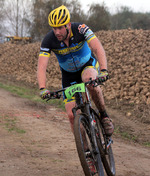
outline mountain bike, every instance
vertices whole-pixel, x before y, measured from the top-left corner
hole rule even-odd
[[[61,96],[60,92],[64,92],[67,98],[70,99],[74,96],[75,98],[76,105],[72,110],[73,113],[75,118],[74,121],[74,133],[76,146],[79,158],[84,172],[85,176],[104,176],[106,171],[107,176],[115,176],[116,171],[115,170],[115,164],[114,157],[112,149],[112,145],[113,141],[111,137],[108,137],[105,133],[105,132],[101,123],[101,117],[98,111],[94,110],[90,96],[87,86],[89,85],[94,87],[98,86],[102,84],[103,83],[98,80],[100,79],[94,79],[96,80],[91,80],[85,83],[81,83],[72,85],[69,87],[53,92],[47,97],[47,101],[54,98],[59,99]]]

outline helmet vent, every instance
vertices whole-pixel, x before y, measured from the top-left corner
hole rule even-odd
[[[66,19],[67,21],[68,15],[66,15],[65,19],[61,22],[64,23],[65,23]]]
[[[62,10],[59,11],[58,20],[60,18]]]

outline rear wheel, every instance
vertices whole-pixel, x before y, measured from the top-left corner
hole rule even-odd
[[[115,176],[116,171],[115,170],[115,165],[113,153],[111,143],[109,147],[107,150],[107,152],[104,156],[103,158],[102,156],[103,165],[104,163],[105,170],[108,176]],[[107,146],[109,142],[109,138],[107,141]]]
[[[113,154],[112,145],[111,145],[113,142],[111,138],[112,137],[106,137],[104,133],[103,128],[100,123],[99,118],[99,116],[98,118],[96,114],[95,117],[95,118],[97,126],[97,131],[96,133],[98,146],[101,154],[101,158],[106,172],[108,176],[115,176],[116,172],[115,167],[115,163]]]
[[[74,126],[74,132],[76,144],[77,149],[81,164],[84,172],[86,176],[93,176],[91,175],[100,176],[104,176],[103,167],[99,151],[98,150],[98,146],[96,150],[96,148],[93,141],[97,139],[96,138],[94,139],[93,135],[91,131],[90,125],[88,117],[84,114],[80,114],[75,117]],[[91,164],[91,165],[88,164],[92,163]],[[90,159],[90,163],[89,161]]]

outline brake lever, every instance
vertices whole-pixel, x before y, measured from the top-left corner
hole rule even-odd
[[[47,98],[46,101],[47,102],[52,98]]]
[[[61,94],[55,94],[57,95],[56,98],[59,99],[61,98]]]
[[[46,100],[47,103],[50,99],[53,99],[54,93],[55,92],[51,92],[51,93],[47,95]]]
[[[102,81],[99,80],[99,78],[96,78],[95,82],[98,84],[94,87],[96,87],[100,85],[104,85]]]

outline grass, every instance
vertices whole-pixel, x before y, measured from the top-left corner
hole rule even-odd
[[[136,142],[137,141],[137,137],[129,134],[130,133],[124,132],[120,132],[121,136],[126,139],[133,140],[131,141]]]
[[[150,142],[145,142],[144,145],[148,147],[150,147]]]
[[[20,96],[18,97],[26,98],[32,101],[42,103],[46,103],[46,101],[41,99],[39,95],[39,91],[36,89],[31,89],[24,87],[17,86],[11,85],[0,83],[0,88],[2,88],[14,94],[15,95]],[[62,99],[53,99],[47,102],[50,103],[48,104],[54,105],[64,110],[65,110],[65,107]]]
[[[26,131],[22,129],[21,130],[18,126],[17,128],[17,118],[15,117],[8,117],[7,115],[4,119],[5,123],[4,122],[5,127],[9,132],[13,132],[13,131],[18,133],[21,134],[27,133],[26,132]]]
[[[114,133],[119,134],[120,134],[122,138],[130,140],[134,142],[138,141],[137,140],[137,136],[132,135],[127,132],[120,130],[119,125],[117,128],[116,126]]]
[[[2,88],[10,92],[14,95],[31,100],[31,101],[39,103],[44,103],[46,104],[46,101],[41,99],[39,95],[39,91],[37,89],[33,89],[24,87],[16,86],[14,85],[4,84],[0,82],[0,88]],[[10,115],[11,116],[0,116],[0,119],[3,120],[5,128],[10,132],[15,132],[21,134],[27,133],[26,132],[26,131],[17,127],[17,117],[14,117]],[[61,99],[57,100],[56,98],[55,100],[51,100],[47,102],[49,104],[54,105],[64,110],[65,110],[63,100]]]
[[[63,160],[55,159],[53,159],[52,162],[56,163],[61,162],[65,162]]]
[[[34,99],[35,95],[36,94],[32,94],[34,93],[34,90],[29,89],[22,87],[20,87],[12,85],[8,85],[1,83],[0,82],[0,87],[12,93],[21,97],[30,99]]]
[[[138,137],[128,133],[129,132],[126,132],[119,129],[121,128],[117,127],[116,127],[114,132],[115,134],[119,134],[123,139],[126,139],[130,141],[137,142],[138,142]],[[140,144],[144,145],[142,146],[150,147],[150,142],[145,142]]]

